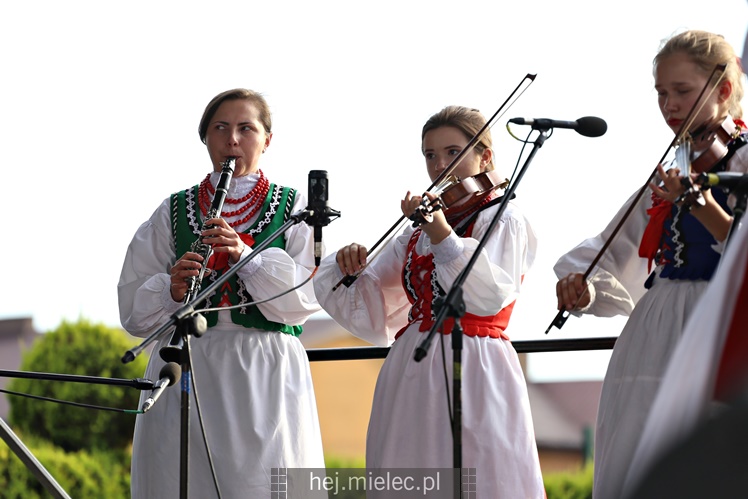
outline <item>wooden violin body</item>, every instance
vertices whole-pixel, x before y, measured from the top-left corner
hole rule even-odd
[[[697,156],[691,159],[691,169],[697,173],[704,173],[709,171],[721,160],[728,154],[728,145],[739,133],[739,131],[730,115],[718,125],[704,130],[698,130],[691,134],[691,139],[696,149],[701,144],[708,144],[706,148]]]
[[[492,169],[464,179],[456,179],[447,187],[442,190],[435,201],[423,204],[419,208],[410,218],[414,221],[414,227],[432,221],[432,213],[439,209],[443,210],[448,220],[456,218],[476,208],[497,190],[506,188],[509,183],[509,179],[502,179],[500,174]]]

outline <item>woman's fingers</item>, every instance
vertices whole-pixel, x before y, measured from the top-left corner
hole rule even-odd
[[[353,243],[340,249],[335,257],[341,271],[342,272],[347,275],[351,275],[357,273],[365,267],[368,253],[365,247],[356,243]]]
[[[567,276],[559,280],[556,287],[557,295],[557,306],[558,310],[570,310],[585,308],[590,302],[590,297],[583,274],[575,273]]]

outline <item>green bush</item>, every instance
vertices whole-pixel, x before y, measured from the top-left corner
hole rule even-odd
[[[363,456],[357,457],[345,457],[325,454],[325,465],[327,469],[352,468],[365,468],[365,459]]]
[[[119,359],[134,344],[123,331],[81,319],[75,323],[64,322],[55,330],[45,334],[22,356],[21,371],[80,375],[105,378],[133,379],[142,377],[148,359],[143,354],[132,362],[124,365]],[[47,402],[24,397],[11,396],[9,420],[14,429],[52,442],[66,452],[104,450],[126,450],[131,444],[135,415]],[[15,378],[8,384],[9,390],[78,403],[132,410],[137,410],[139,391],[134,388],[92,383],[66,382]]]
[[[550,474],[544,477],[544,482],[548,499],[592,499],[593,467],[591,463],[579,472],[575,473],[570,472]]]
[[[130,495],[129,480],[129,458],[123,461],[118,455],[102,451],[66,453],[53,445],[36,438],[24,438],[24,444],[67,494],[74,499],[127,499]],[[39,480],[7,446],[4,442],[0,441],[0,496],[4,499],[41,499],[51,497]]]

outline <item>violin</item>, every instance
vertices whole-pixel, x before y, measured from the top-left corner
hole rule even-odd
[[[509,184],[509,180],[501,177],[497,171],[490,170],[462,179],[450,175],[446,180],[446,187],[442,186],[442,190],[436,200],[429,202],[427,198],[410,218],[413,222],[414,227],[426,223],[430,223],[433,219],[433,212],[442,209],[449,222],[478,207],[498,189],[505,189]]]
[[[681,169],[681,183],[686,190],[676,199],[676,203],[685,202],[684,207],[687,211],[693,206],[705,206],[705,201],[702,193],[704,186],[699,184],[699,179],[695,182],[701,186],[697,189],[691,176],[692,172],[703,174],[713,169],[722,159],[726,157],[729,151],[728,144],[739,136],[741,130],[736,126],[732,117],[728,115],[721,123],[715,126],[703,125],[693,132],[685,134],[681,143],[676,151],[676,160]],[[691,152],[694,148],[698,149],[698,154]]]
[[[690,134],[694,144],[699,144],[708,143],[709,145],[697,156],[691,159],[691,169],[698,173],[704,173],[710,170],[729,153],[728,146],[730,142],[738,137],[740,133],[740,129],[736,126],[732,117],[728,115],[719,125],[712,127],[702,127]]]

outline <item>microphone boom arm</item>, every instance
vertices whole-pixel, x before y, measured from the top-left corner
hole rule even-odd
[[[236,274],[239,270],[292,226],[305,221],[311,214],[310,210],[305,209],[290,216],[287,221],[265,240],[253,247],[253,251],[246,257],[241,259],[227,270],[214,282],[199,292],[191,302],[184,304],[159,328],[135,347],[127,351],[121,359],[123,363],[129,363],[138,355],[152,342],[158,339],[179,322],[199,312],[196,307],[207,301],[208,297],[215,291],[221,288],[229,278]]]

